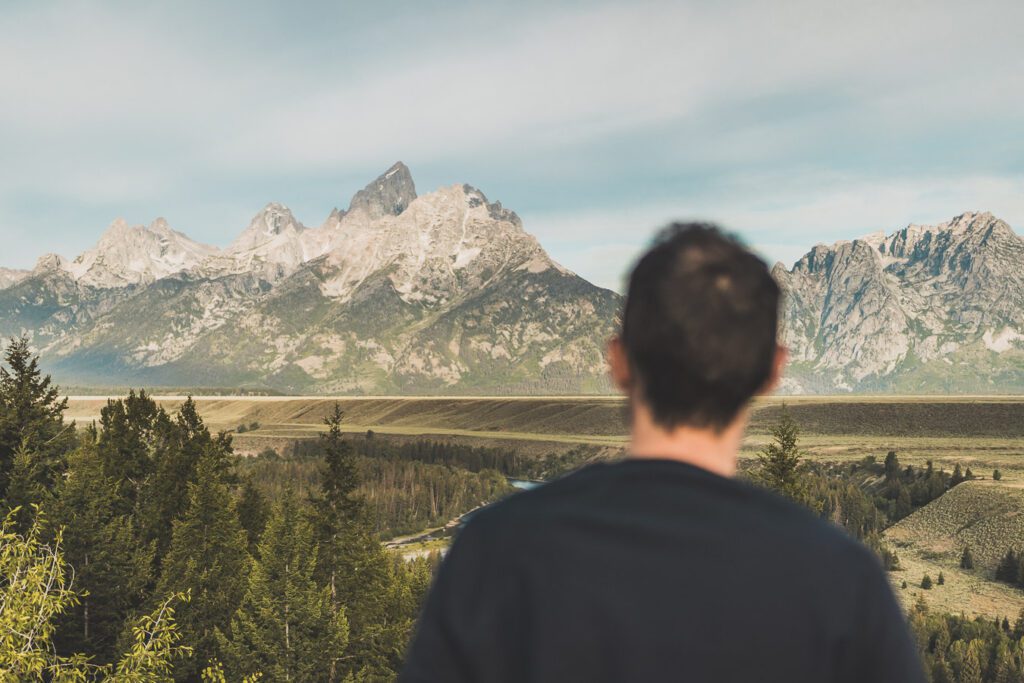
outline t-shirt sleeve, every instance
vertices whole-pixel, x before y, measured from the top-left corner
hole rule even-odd
[[[873,554],[865,550],[863,555],[870,555],[869,559],[862,559],[861,564],[865,565],[861,573],[855,636],[855,646],[852,653],[852,674],[842,679],[852,681],[870,681],[874,683],[925,683],[926,680],[919,655],[904,615],[894,595],[885,572]]]
[[[512,650],[518,642],[519,614],[514,570],[498,551],[509,539],[496,538],[493,530],[487,530],[481,520],[473,519],[458,535],[438,572],[419,620],[399,681],[407,683],[516,680],[515,671],[520,660]]]

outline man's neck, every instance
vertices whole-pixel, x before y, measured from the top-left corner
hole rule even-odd
[[[634,404],[631,431],[630,457],[638,459],[665,459],[686,463],[725,477],[732,477],[736,472],[738,455],[748,416],[746,408],[722,432],[684,426],[668,430],[656,424],[647,408],[641,404]]]

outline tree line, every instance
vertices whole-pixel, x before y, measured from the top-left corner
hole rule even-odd
[[[911,610],[909,618],[927,674],[933,683],[1015,683],[1024,679],[1024,613],[1011,625],[1009,618],[1005,617],[992,619],[983,617],[971,619],[965,616],[930,612],[923,601],[919,601]]]
[[[404,562],[382,551],[371,514],[358,492],[359,474],[353,449],[341,434],[341,411],[336,407],[318,444],[321,454],[314,485],[302,494],[286,484],[272,502],[236,470],[230,435],[210,433],[190,399],[172,416],[142,391],[104,405],[98,423],[84,428],[64,421],[66,401],[41,371],[24,338],[8,344],[0,371],[0,499],[7,511],[0,540],[0,667],[18,680],[192,681],[253,680],[256,675],[272,681],[355,681],[393,678],[432,573],[428,561]]]

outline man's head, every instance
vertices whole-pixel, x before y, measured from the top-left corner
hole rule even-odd
[[[611,343],[610,356],[614,378],[635,402],[642,402],[656,425],[670,431],[682,426],[720,431],[731,425],[753,396],[773,388],[785,356],[776,343],[780,291],[764,262],[715,226],[704,224],[673,224],[661,232],[651,249],[639,260],[630,277],[620,337]]]

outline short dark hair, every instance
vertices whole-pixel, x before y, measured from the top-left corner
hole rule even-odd
[[[662,230],[647,253],[641,257],[631,274],[622,320],[621,338],[637,390],[649,405],[656,423],[668,429],[684,425],[722,431],[770,378],[776,353],[780,290],[764,262],[734,238],[710,223],[675,223]]]

